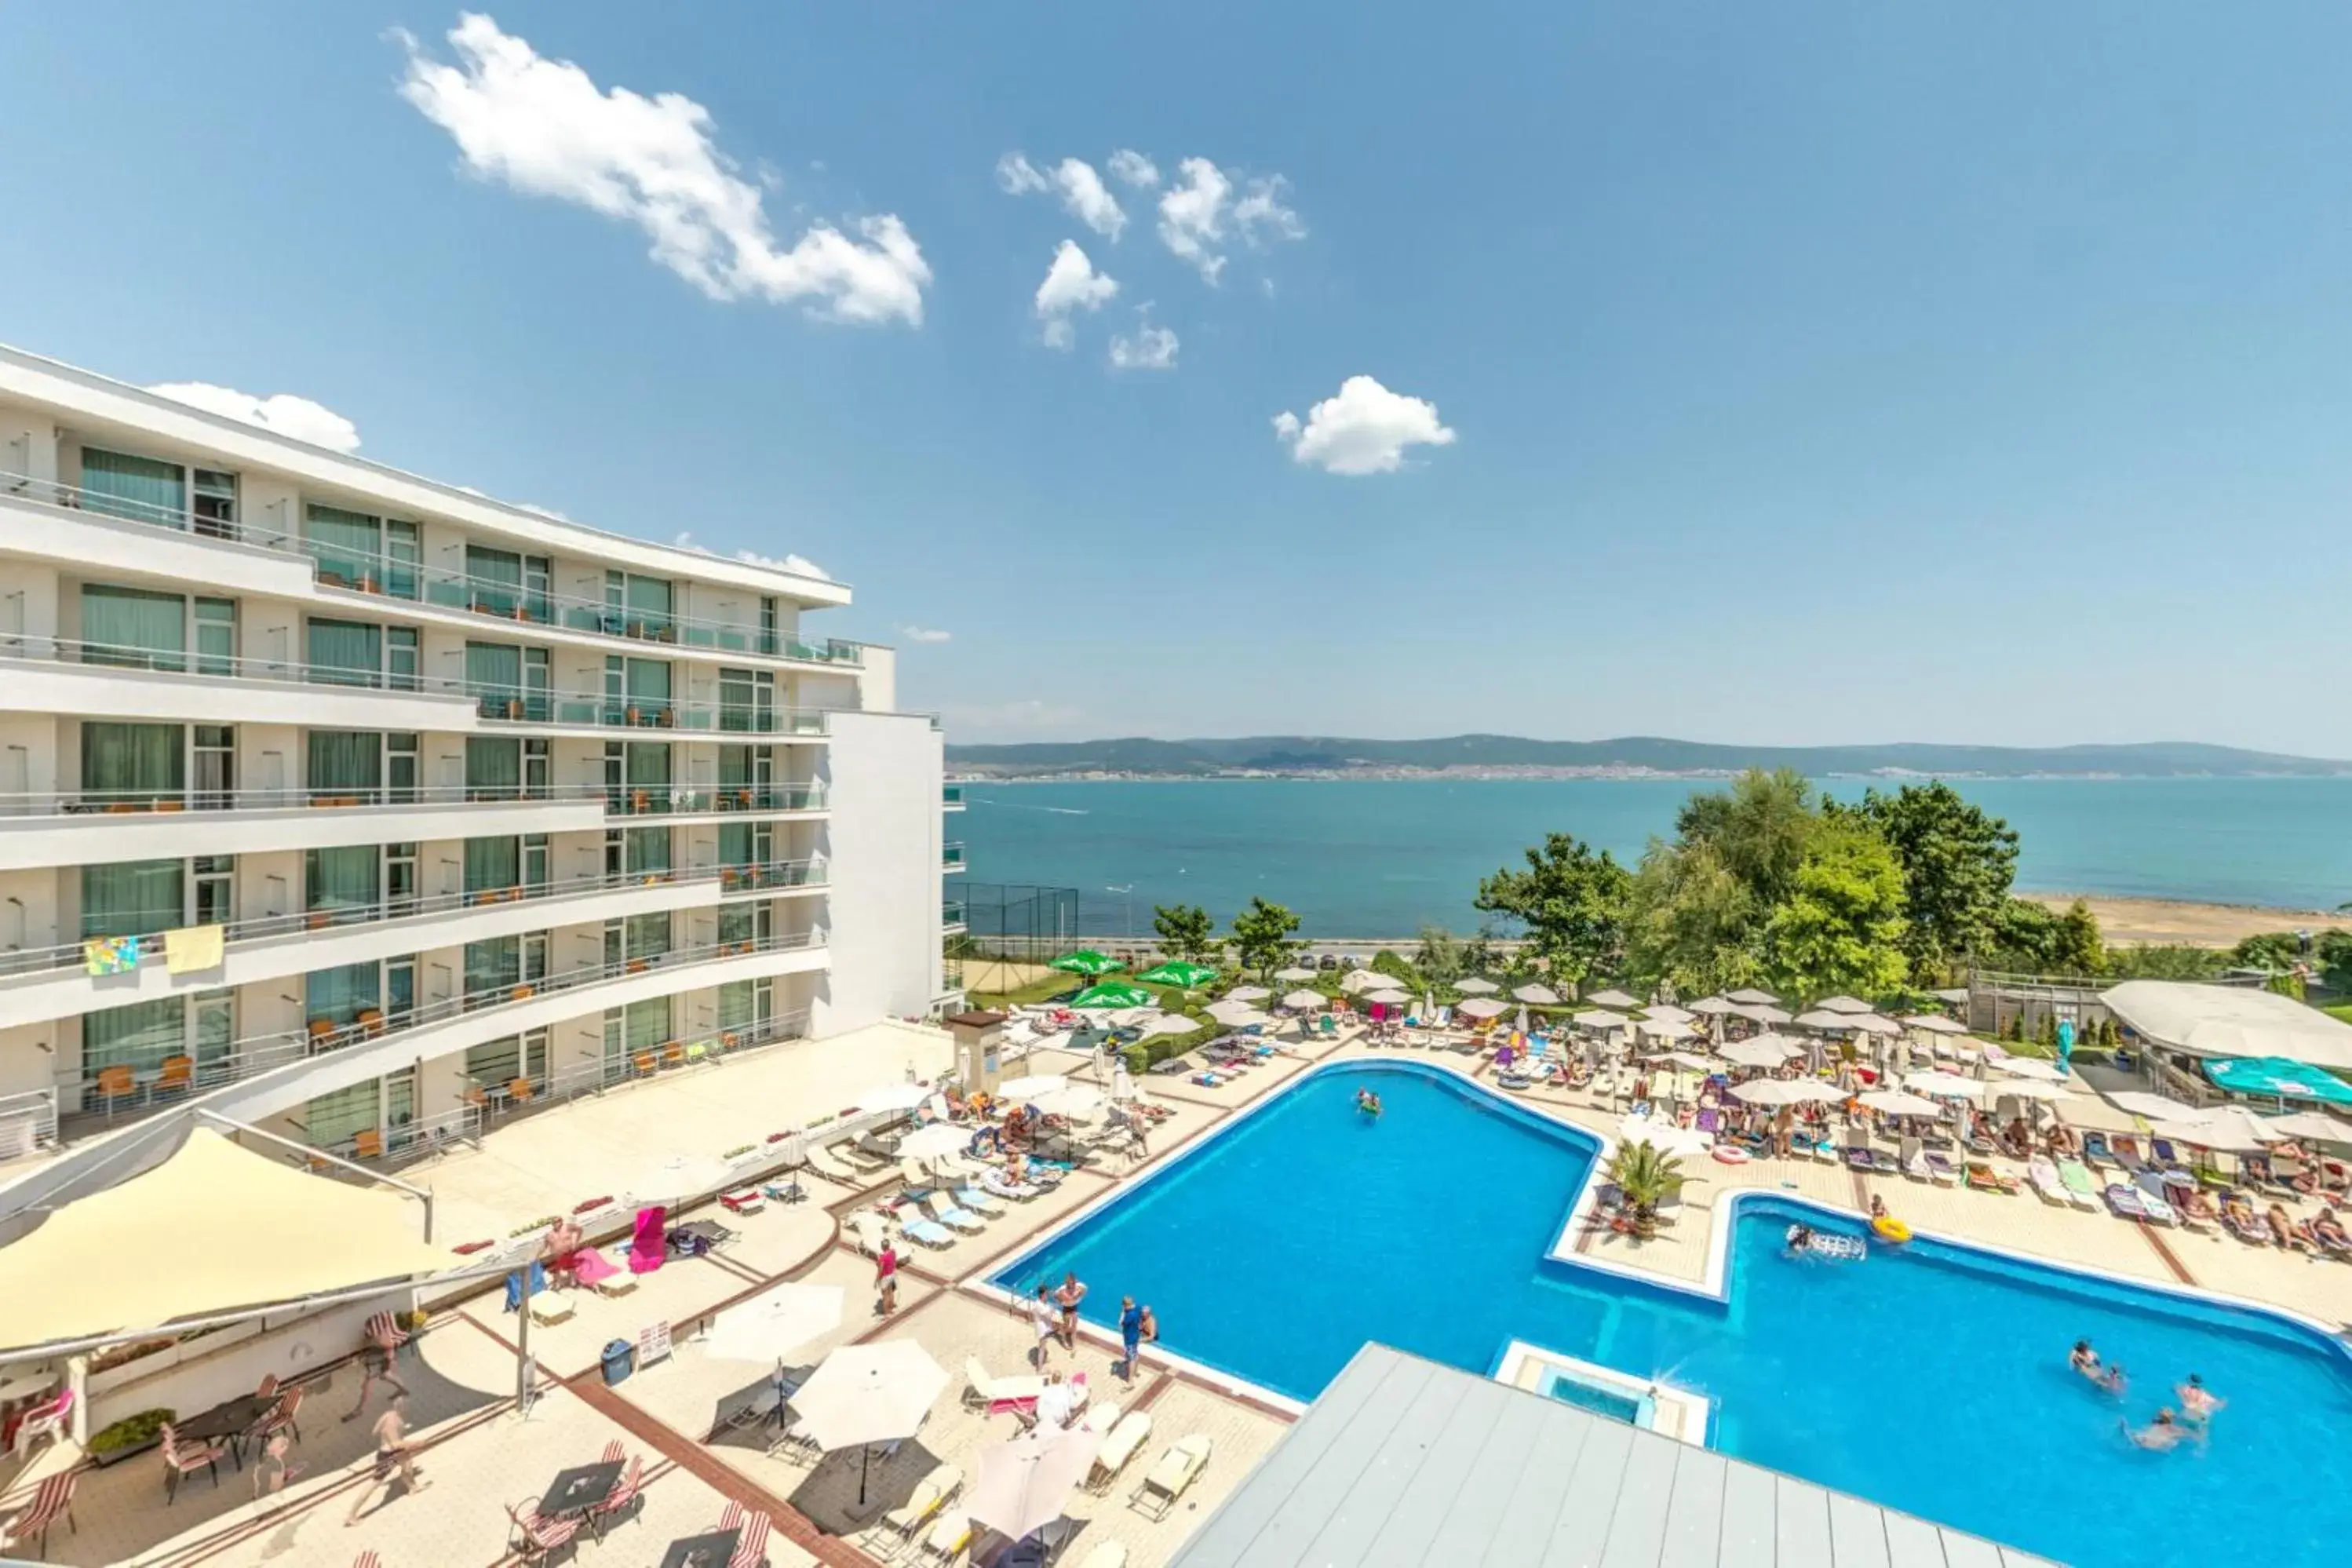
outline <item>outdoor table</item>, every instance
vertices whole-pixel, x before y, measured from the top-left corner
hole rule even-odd
[[[713,1531],[672,1542],[661,1560],[660,1568],[726,1568],[740,1540],[740,1528]]]
[[[234,1464],[241,1469],[242,1441],[246,1434],[277,1405],[278,1397],[247,1394],[227,1400],[181,1423],[173,1424],[179,1436],[199,1441],[227,1438]]]
[[[669,1233],[669,1244],[673,1250],[691,1250],[695,1242],[699,1241],[704,1250],[715,1250],[733,1238],[733,1233],[725,1226],[712,1220],[703,1219],[686,1223],[672,1227]]]
[[[583,1514],[604,1503],[620,1481],[625,1467],[623,1461],[614,1460],[578,1466],[561,1471],[538,1506],[541,1516],[551,1519]]]

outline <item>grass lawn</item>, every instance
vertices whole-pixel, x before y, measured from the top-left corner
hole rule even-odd
[[[2327,1005],[2323,1010],[2332,1016],[2347,1023],[2352,1023],[2352,1001]]]

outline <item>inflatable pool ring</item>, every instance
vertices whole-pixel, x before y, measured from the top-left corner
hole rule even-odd
[[[1872,1220],[1873,1230],[1884,1240],[1894,1243],[1906,1243],[1911,1237],[1912,1232],[1906,1223],[1890,1215],[1884,1215]]]
[[[1738,1165],[1749,1163],[1751,1158],[1748,1151],[1735,1146],[1726,1145],[1717,1145],[1711,1151],[1714,1160],[1727,1165]]]

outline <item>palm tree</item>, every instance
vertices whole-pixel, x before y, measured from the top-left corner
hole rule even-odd
[[[1657,1209],[1667,1198],[1677,1195],[1685,1181],[1678,1161],[1646,1142],[1619,1144],[1604,1173],[1622,1192],[1637,1238],[1645,1239],[1655,1234]]]

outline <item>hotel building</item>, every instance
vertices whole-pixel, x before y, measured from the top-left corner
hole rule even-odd
[[[896,711],[892,651],[824,637],[811,614],[849,603],[849,588],[814,574],[621,537],[297,441],[26,353],[0,349],[0,1161],[97,1142],[162,1110],[196,1105],[352,1158],[383,1159],[478,1131],[488,1118],[720,1054],[928,1012],[942,999],[943,874],[961,869],[935,721]]]

